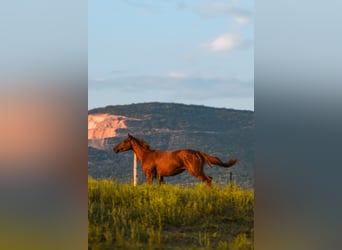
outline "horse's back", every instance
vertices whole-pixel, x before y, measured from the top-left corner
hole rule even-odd
[[[191,158],[195,157],[196,158],[202,158],[201,153],[199,151],[191,149],[180,149],[182,150],[177,150],[173,152],[179,157],[182,158],[186,157],[184,158]]]

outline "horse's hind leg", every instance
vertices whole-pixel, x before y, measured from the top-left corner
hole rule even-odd
[[[197,157],[194,160],[186,165],[186,168],[190,174],[194,176],[203,182],[204,182],[209,186],[211,186],[212,178],[204,173],[203,169],[203,165],[204,163],[202,158],[199,158],[199,162]]]
[[[198,178],[204,182],[207,182],[205,183],[209,186],[211,186],[212,179],[213,178],[203,173],[203,176],[199,176],[196,178]]]
[[[212,177],[207,175],[206,174],[208,184],[211,185],[212,179]]]
[[[211,186],[212,179],[213,178],[203,173],[200,174],[190,173],[194,176],[203,182],[204,182],[209,186]]]

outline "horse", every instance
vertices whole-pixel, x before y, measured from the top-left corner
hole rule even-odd
[[[164,183],[163,177],[174,176],[179,174],[186,170],[192,175],[200,180],[210,186],[212,181],[212,177],[207,175],[203,171],[203,166],[206,162],[211,168],[213,164],[221,167],[228,168],[236,164],[238,160],[233,158],[226,162],[222,162],[219,158],[206,154],[206,153],[190,149],[184,149],[173,151],[169,151],[153,150],[144,140],[136,138],[129,134],[128,137],[119,143],[112,149],[114,153],[124,152],[129,150],[133,150],[141,164],[142,168],[147,180],[147,184],[151,186],[153,179],[157,179],[159,185]]]

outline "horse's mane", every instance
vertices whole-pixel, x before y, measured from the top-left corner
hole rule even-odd
[[[133,137],[138,144],[144,148],[150,150],[150,145],[146,143],[143,139],[139,138],[137,138]]]

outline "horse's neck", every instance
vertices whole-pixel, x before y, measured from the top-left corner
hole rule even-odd
[[[133,145],[133,150],[136,155],[138,159],[142,164],[144,156],[148,151],[151,151],[149,150],[144,148],[137,143],[135,142]]]

